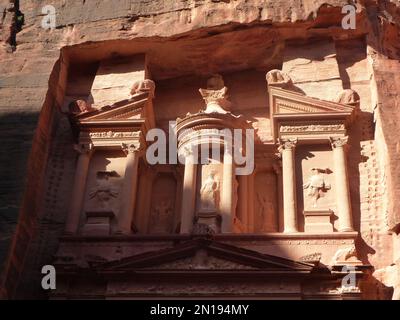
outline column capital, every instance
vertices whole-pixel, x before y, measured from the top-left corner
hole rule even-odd
[[[280,139],[279,141],[279,145],[278,150],[280,154],[283,150],[292,150],[296,148],[298,141],[297,137],[296,139]]]
[[[74,146],[73,147],[75,151],[82,155],[85,154],[91,155],[94,150],[94,148],[93,144],[89,143],[87,144],[74,144]]]
[[[122,142],[121,147],[123,151],[126,155],[138,153],[142,152],[144,150],[140,144],[141,143],[135,143],[127,144],[123,143]]]
[[[194,146],[192,145],[188,145],[184,147],[183,146],[182,153],[185,158],[186,157],[194,155]]]
[[[333,149],[340,148],[341,148],[345,147],[348,143],[348,136],[344,137],[342,137],[336,138],[330,137],[330,139],[331,145]]]

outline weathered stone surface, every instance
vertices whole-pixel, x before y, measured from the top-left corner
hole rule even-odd
[[[155,101],[156,116],[163,125],[171,118],[200,110],[203,105],[195,90],[205,85],[202,81],[215,72],[223,73],[232,93],[233,110],[252,117],[261,142],[271,141],[272,135],[268,115],[266,93],[257,94],[262,88],[265,73],[272,69],[282,69],[290,75],[295,85],[309,96],[334,101],[343,89],[353,89],[360,94],[362,115],[353,133],[354,139],[351,143],[360,149],[363,159],[357,154],[349,154],[352,199],[356,229],[361,232],[363,240],[360,249],[363,262],[371,262],[376,269],[386,267],[395,262],[391,237],[386,231],[400,232],[400,167],[399,122],[400,87],[399,38],[400,10],[397,1],[360,1],[358,5],[357,29],[344,31],[340,26],[342,17],[341,10],[348,0],[280,1],[267,0],[240,1],[143,1],[123,0],[51,1],[56,10],[56,30],[45,30],[41,27],[42,9],[49,2],[44,0],[0,0],[0,141],[2,148],[0,159],[0,263],[4,271],[0,279],[0,292],[13,296],[19,274],[23,271],[23,262],[38,258],[26,267],[38,266],[57,250],[56,240],[62,231],[66,213],[50,206],[54,200],[60,206],[66,206],[67,196],[63,200],[54,189],[61,188],[67,195],[72,182],[66,178],[55,186],[47,181],[73,175],[74,154],[64,145],[72,142],[68,121],[61,115],[70,101],[85,97],[107,87],[117,89],[115,98],[99,97],[99,104],[110,104],[129,94],[133,81],[122,84],[95,80],[99,70],[99,61],[124,57],[146,52],[149,71],[158,84],[160,94]],[[19,31],[20,12],[24,15],[24,23]],[[7,258],[13,234],[16,239]],[[178,89],[180,99],[170,92]],[[26,277],[22,285],[29,287]],[[156,113],[165,106],[165,113]],[[54,165],[70,169],[53,168]],[[30,247],[30,257],[25,255]]]

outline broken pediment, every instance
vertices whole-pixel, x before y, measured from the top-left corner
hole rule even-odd
[[[220,270],[229,271],[250,271],[278,273],[311,273],[314,269],[315,265],[310,263],[298,262],[274,256],[262,254],[257,252],[210,240],[200,239],[196,239],[170,248],[159,251],[150,252],[99,265],[95,268],[98,273],[114,273],[144,271],[154,272],[154,270],[173,271],[195,270],[200,271],[216,271]]]
[[[272,115],[275,117],[281,115],[290,115],[297,114],[295,115],[313,114],[323,114],[325,118],[328,114],[346,117],[351,115],[354,111],[356,107],[354,105],[350,105],[322,100],[306,96],[298,92],[280,88],[278,87],[270,87],[269,89]]]
[[[360,98],[358,94],[353,90],[349,89],[338,92],[338,97],[335,102],[322,100],[307,96],[298,88],[292,82],[289,75],[279,70],[272,70],[267,74],[267,78],[270,104],[270,114],[274,135],[274,139],[281,139],[288,135],[294,137],[303,135],[308,137],[313,136],[341,136],[346,134],[346,129],[353,121],[359,108]]]
[[[120,148],[121,144],[130,144],[140,142],[150,129],[155,128],[155,120],[153,106],[153,102],[155,86],[153,81],[146,80],[139,83],[135,83],[131,93],[132,97],[98,109],[94,109],[82,101],[75,103],[78,107],[70,109],[70,114],[71,124],[75,133],[79,136],[79,144],[87,144],[102,148]]]
[[[133,97],[133,98],[120,101],[110,106],[106,106],[98,110],[80,114],[76,117],[76,121],[81,124],[84,124],[94,122],[110,122],[115,121],[128,120],[139,119],[145,116],[145,109],[146,105],[149,101],[149,93],[141,93]]]

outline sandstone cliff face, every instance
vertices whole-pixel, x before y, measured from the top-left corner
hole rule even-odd
[[[52,150],[51,141],[57,134],[52,125],[56,127],[63,124],[60,112],[65,106],[68,70],[71,63],[82,65],[114,56],[126,56],[142,52],[148,53],[153,77],[162,80],[196,74],[203,77],[215,72],[231,72],[248,69],[256,69],[264,72],[275,67],[299,72],[297,79],[312,96],[327,99],[323,87],[340,88],[353,88],[361,92],[363,112],[376,118],[375,130],[370,128],[369,139],[364,139],[363,155],[370,159],[360,177],[367,190],[372,174],[375,179],[371,184],[385,188],[374,193],[366,191],[361,197],[360,206],[370,212],[371,201],[375,201],[376,212],[359,220],[375,219],[372,226],[359,221],[363,239],[378,252],[372,262],[382,259],[387,241],[379,240],[379,235],[389,230],[399,230],[400,217],[400,176],[398,172],[400,160],[399,123],[400,85],[399,40],[400,8],[398,1],[380,0],[357,1],[357,29],[344,31],[341,27],[341,10],[348,0],[251,0],[182,0],[178,1],[88,0],[84,1],[66,0],[51,1],[56,10],[56,29],[47,31],[41,26],[44,15],[41,10],[50,1],[39,0],[0,0],[0,123],[2,152],[0,158],[0,263],[4,268],[0,289],[0,295],[13,294],[19,275],[24,267],[24,258],[30,242],[42,231],[56,232],[62,229],[62,221],[56,220],[43,221],[39,209],[43,202],[44,174],[50,156],[63,157],[68,155]],[[383,264],[390,264],[392,257],[385,257]],[[17,224],[19,220],[13,243],[12,236]],[[315,70],[327,70],[315,75]],[[67,144],[71,137],[63,136]],[[11,252],[10,258],[6,260],[7,252]]]

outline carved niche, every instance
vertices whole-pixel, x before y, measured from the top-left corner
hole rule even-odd
[[[172,173],[162,172],[157,175],[153,182],[150,213],[149,230],[149,234],[170,234],[174,232],[177,186],[177,181]]]
[[[255,219],[254,217],[255,232],[259,233],[278,232],[278,207],[277,184],[277,176],[271,171],[263,171],[256,174],[254,184],[255,184],[254,188],[255,192],[254,197]]]
[[[196,208],[195,223],[208,225],[215,233],[220,233],[220,224],[221,220],[220,213],[220,207],[222,184],[222,164],[216,160],[209,159],[210,163],[209,164],[201,165],[198,171],[196,201]]]

